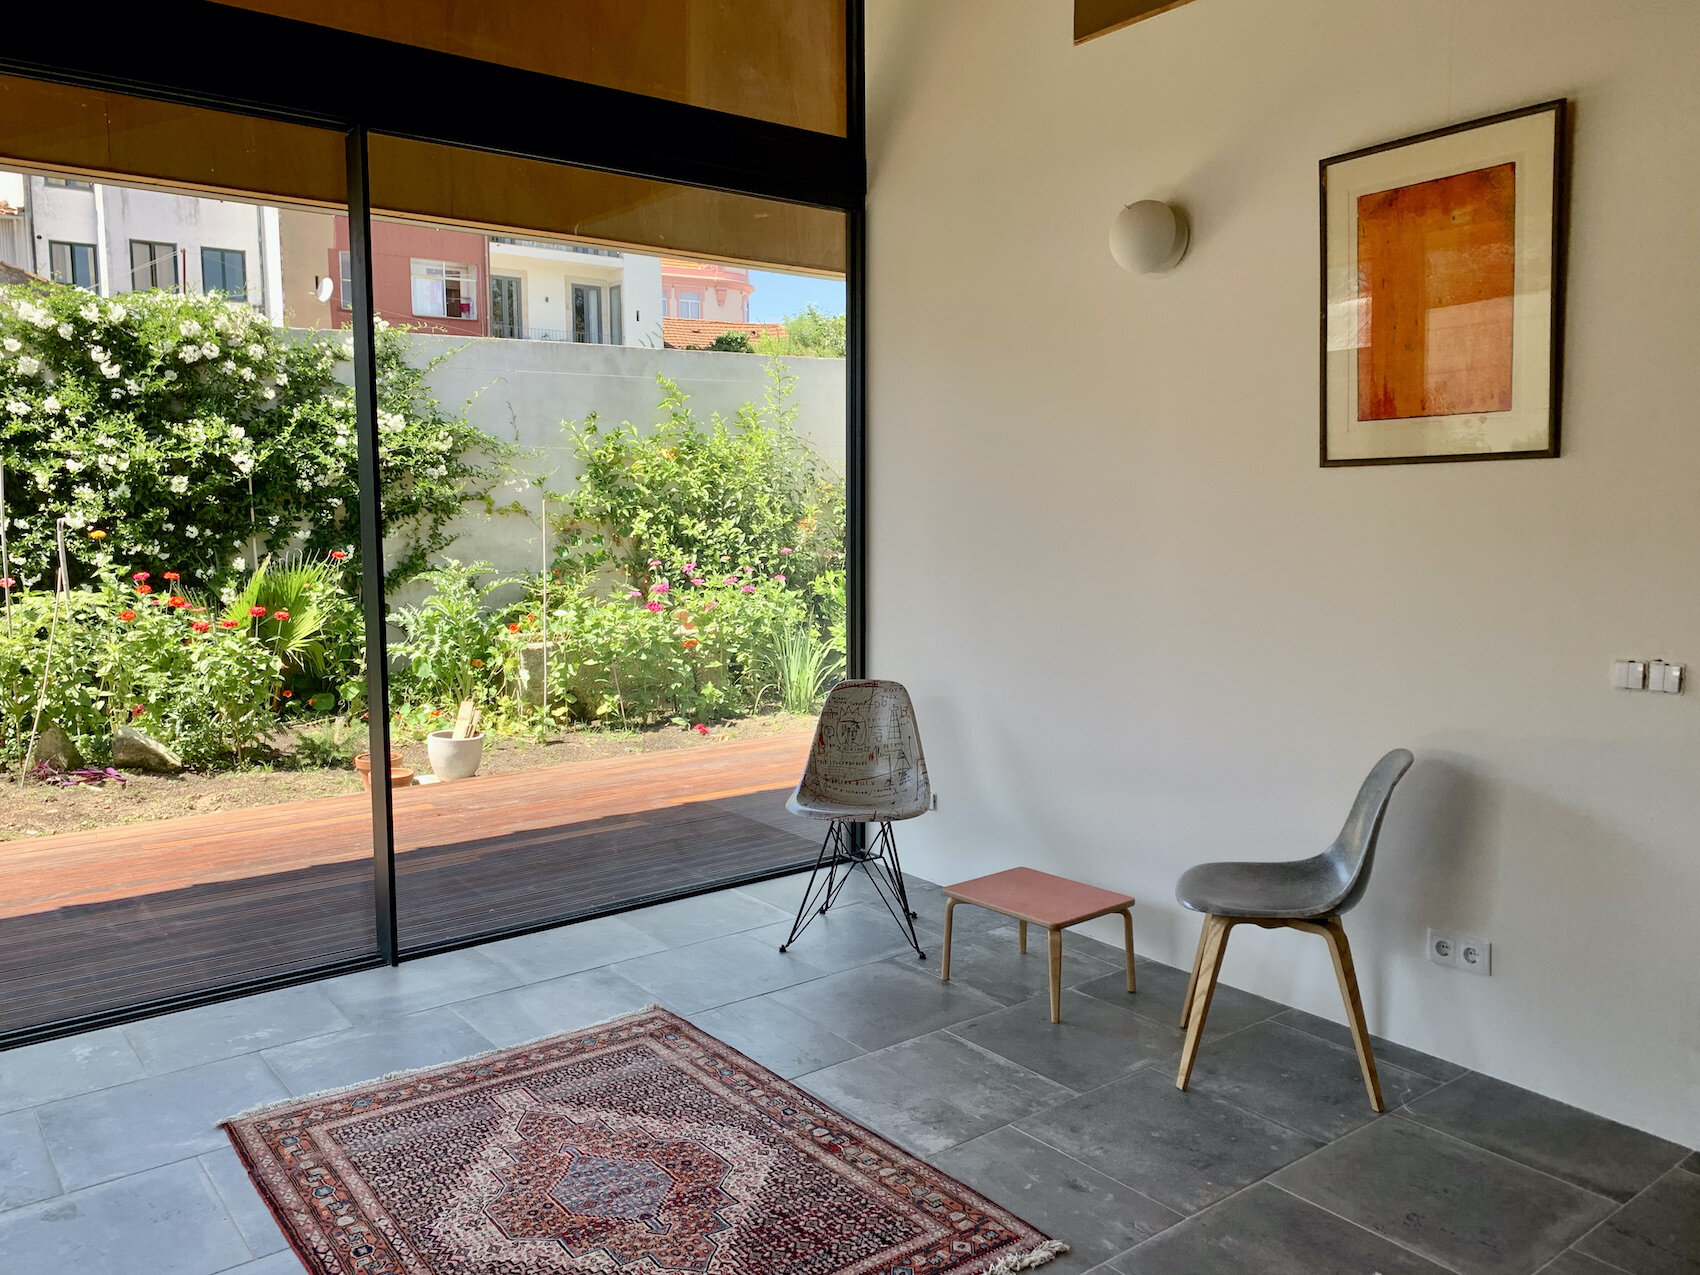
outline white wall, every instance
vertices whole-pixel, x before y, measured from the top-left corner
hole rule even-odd
[[[1700,1139],[1700,699],[1609,690],[1611,659],[1665,657],[1700,671],[1700,335],[1699,4],[1673,0],[1203,0],[1075,49],[1067,0],[874,0],[869,11],[871,670],[912,686],[942,810],[906,831],[909,865],[942,881],[1025,862],[1134,892],[1143,950],[1174,964],[1190,963],[1198,922],[1173,904],[1174,879],[1196,860],[1310,855],[1331,839],[1365,770],[1387,747],[1409,745],[1420,759],[1393,802],[1368,898],[1348,919],[1373,1031],[1692,1145]],[[1328,155],[1563,95],[1576,104],[1563,458],[1322,471],[1317,464],[1317,161]],[[1324,946],[1302,935],[1235,930],[1223,981],[1340,1018]],[[1172,276],[1135,279],[1112,266],[1105,231],[1120,205],[1140,197],[1176,198],[1193,217],[1193,252]],[[1490,936],[1493,978],[1441,970],[1420,956],[1426,924]],[[1013,311],[998,264],[1018,250],[1041,258]]]

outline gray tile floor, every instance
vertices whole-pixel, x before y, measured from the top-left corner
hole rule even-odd
[[[1700,1273],[1700,1155],[1386,1041],[1378,1047],[1390,1115],[1371,1115],[1343,1026],[1225,987],[1218,994],[1191,1092],[1173,1089],[1184,972],[1142,961],[1138,995],[1125,993],[1119,952],[1073,934],[1065,942],[1064,1024],[1049,1023],[1043,948],[1019,957],[1013,927],[991,914],[959,908],[952,984],[937,980],[938,894],[913,883],[928,961],[913,957],[863,881],[790,951],[777,954],[802,882],[793,877],[0,1054],[0,1267],[7,1271],[280,1275],[300,1270],[216,1123],[254,1104],[454,1059],[661,1003],[1074,1246],[1056,1275],[1341,1272],[1590,1275]]]

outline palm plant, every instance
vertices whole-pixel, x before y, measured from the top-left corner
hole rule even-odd
[[[328,632],[334,608],[340,604],[339,571],[328,561],[293,554],[280,560],[263,560],[239,596],[229,605],[224,619],[244,625],[259,621],[261,635],[273,645],[274,652],[283,663],[284,671],[323,676],[333,662]]]

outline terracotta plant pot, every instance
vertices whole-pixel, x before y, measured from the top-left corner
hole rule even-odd
[[[404,788],[413,784],[415,773],[412,769],[404,766],[393,766],[389,772],[391,788]]]
[[[440,730],[429,733],[426,740],[428,754],[433,772],[440,781],[449,781],[467,778],[476,774],[482,759],[484,736],[480,731],[464,739],[453,739],[453,730]]]
[[[353,759],[353,766],[361,776],[363,787],[366,791],[370,791],[371,785],[370,771],[371,767],[370,751],[357,754]],[[395,784],[393,774],[397,768],[401,767],[402,755],[398,750],[391,750],[389,758],[392,775],[392,786],[407,786],[403,784]],[[408,778],[407,782],[411,782],[413,771],[407,770]]]

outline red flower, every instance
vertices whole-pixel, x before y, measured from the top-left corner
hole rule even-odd
[[[17,584],[16,578],[7,576],[5,577],[0,577],[0,590],[9,590]]]
[[[204,633],[209,631],[211,627],[210,623],[206,621],[194,621],[191,626],[193,631],[200,633]]]
[[[519,632],[520,625],[517,622],[508,624],[507,628],[509,632]]]
[[[144,571],[140,571],[132,574],[131,578],[133,582],[140,583],[144,582],[150,578],[150,573]]]
[[[700,735],[705,736],[709,734],[709,728],[706,724],[698,723],[692,728]]]
[[[285,688],[280,691],[281,697],[286,699],[292,697],[293,693],[292,689]]]
[[[172,608],[179,609],[185,608],[189,605],[187,599],[178,595],[171,595],[167,601],[167,605]]]
[[[145,706],[141,704],[136,704],[131,706],[130,711],[133,719],[142,715],[145,711]]]
[[[347,558],[348,554],[344,551],[339,549],[330,552],[329,557],[334,561],[341,561]]]
[[[692,638],[687,638],[682,640],[681,644],[683,648],[688,650],[697,647],[699,643],[698,639]]]
[[[163,572],[163,578],[168,581],[177,581],[181,578],[179,573],[172,571]]]
[[[232,629],[238,627],[238,621],[231,619],[222,619],[218,622],[220,627],[228,629]]]
[[[133,621],[137,618],[137,614],[133,610],[125,609],[119,613],[118,618],[124,622],[129,622]]]
[[[145,595],[152,593],[152,587],[144,583],[136,586],[138,594]]]
[[[257,618],[264,618],[268,613],[267,608],[262,606],[252,606],[249,610],[250,617]]]
[[[278,610],[273,614],[272,619],[279,621],[287,621],[290,617],[290,613],[286,610]]]
[[[432,718],[437,718],[441,716],[441,709],[433,709],[429,715]]]

